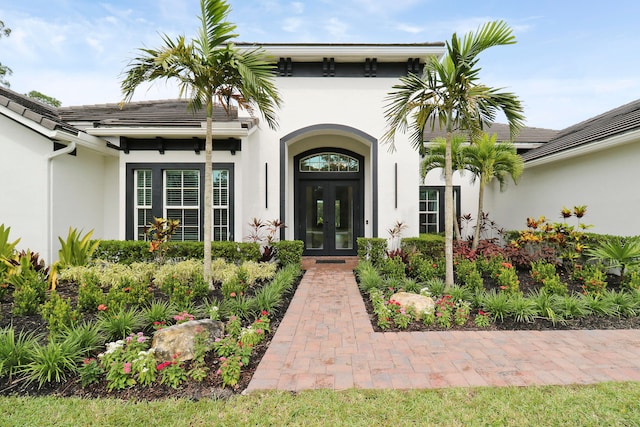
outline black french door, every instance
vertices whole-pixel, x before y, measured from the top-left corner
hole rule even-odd
[[[362,235],[362,202],[359,180],[301,180],[297,193],[298,203],[296,238],[304,242],[304,255],[339,255],[350,256],[357,254],[356,241],[357,237]]]

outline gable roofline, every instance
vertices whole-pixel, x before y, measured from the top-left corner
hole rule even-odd
[[[599,150],[614,145],[630,142],[638,137],[640,129],[640,100],[636,100],[561,130],[549,143],[539,148],[526,153],[522,156],[526,166],[547,163]]]
[[[115,156],[118,152],[107,147],[107,141],[88,134],[62,120],[58,114],[58,109],[39,102],[0,86],[0,114],[26,127],[52,141],[78,145],[106,155]]]
[[[0,106],[4,107],[18,115],[50,131],[58,130],[62,130],[75,135],[79,134],[80,130],[63,121],[59,116],[56,108],[40,102],[4,87],[0,87]]]
[[[403,62],[410,58],[424,59],[429,56],[442,56],[445,52],[445,46],[443,42],[433,42],[402,44],[372,44],[336,43],[331,44],[313,43],[251,43],[239,42],[234,44],[242,50],[251,50],[262,47],[267,55],[278,58],[290,58],[295,61],[304,62],[321,62],[325,58],[332,58],[337,62],[361,62],[369,58],[376,58],[378,62]]]

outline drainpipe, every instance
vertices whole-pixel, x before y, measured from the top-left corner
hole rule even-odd
[[[48,226],[47,238],[48,258],[47,263],[50,264],[54,261],[53,240],[54,242],[53,229],[53,167],[52,162],[54,158],[73,152],[76,148],[76,142],[72,141],[66,147],[55,151],[47,155],[47,174],[48,180],[47,203],[47,228]]]

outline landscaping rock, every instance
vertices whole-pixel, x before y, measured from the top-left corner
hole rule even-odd
[[[430,297],[408,292],[399,292],[392,295],[390,299],[398,302],[402,306],[406,308],[412,306],[418,315],[424,312],[430,314],[434,312],[435,303],[433,299]]]
[[[174,355],[178,355],[176,359],[180,361],[191,360],[194,355],[194,348],[195,338],[197,334],[206,330],[208,342],[210,345],[214,342],[216,338],[222,338],[224,334],[224,324],[219,321],[215,321],[208,319],[190,321],[161,329],[155,332],[152,343],[152,348],[158,361],[171,361]]]

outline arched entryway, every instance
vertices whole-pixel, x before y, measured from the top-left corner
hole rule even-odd
[[[348,256],[357,254],[356,238],[364,235],[364,157],[354,152],[333,147],[324,147],[306,151],[294,157],[295,230],[294,237],[304,242],[304,255],[339,255]]]

